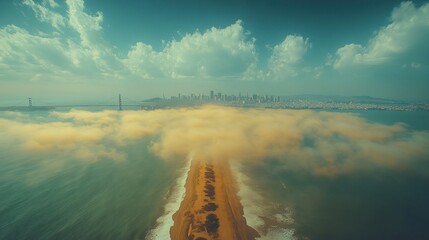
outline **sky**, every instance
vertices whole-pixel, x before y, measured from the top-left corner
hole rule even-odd
[[[228,1],[166,0],[155,1],[47,0],[13,0],[0,2],[0,105],[23,101],[28,97],[48,102],[89,101],[108,99],[120,93],[130,99],[144,99],[152,97],[195,93],[209,94],[210,90],[229,94],[248,93],[283,95],[314,94],[382,97],[399,100],[429,101],[429,14],[429,1],[372,1],[368,0],[352,1],[285,1],[275,0],[257,1],[235,0]]]

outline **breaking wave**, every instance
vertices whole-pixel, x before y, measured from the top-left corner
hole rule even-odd
[[[239,186],[238,196],[240,197],[240,200],[243,207],[244,216],[248,225],[256,230],[261,236],[258,240],[297,240],[294,236],[294,230],[292,226],[294,222],[293,215],[293,211],[289,208],[278,203],[272,202],[268,199],[264,198],[260,193],[251,188],[250,179],[243,173],[240,165],[234,162],[231,167],[236,177],[237,182]]]
[[[169,196],[166,204],[164,208],[164,214],[157,219],[155,228],[149,231],[145,239],[147,240],[170,239],[170,229],[174,223],[173,218],[173,214],[178,211],[179,207],[185,196],[186,190],[185,186],[187,177],[189,172],[192,160],[192,156],[190,156],[185,167],[180,170],[181,172],[180,177],[177,179],[175,184],[172,189],[173,192]]]

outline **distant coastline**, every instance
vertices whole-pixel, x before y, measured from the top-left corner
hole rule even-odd
[[[200,106],[205,105],[217,105],[244,108],[265,108],[276,109],[315,110],[337,111],[362,110],[393,111],[429,111],[429,102],[416,102],[378,98],[367,96],[351,96],[329,95],[301,95],[285,96],[263,95],[259,94],[245,95],[224,94],[220,93],[214,94],[212,90],[210,95],[204,94],[178,94],[174,96],[166,97],[159,97],[142,100],[135,100],[127,102],[120,100],[116,105],[114,102],[98,103],[86,103],[64,104],[60,105],[54,104],[50,106],[0,106],[0,111],[47,111],[59,108],[99,108],[99,110],[107,109],[130,110],[150,110]]]

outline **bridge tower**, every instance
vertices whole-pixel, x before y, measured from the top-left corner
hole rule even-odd
[[[119,111],[122,111],[122,103],[121,94],[119,94]]]

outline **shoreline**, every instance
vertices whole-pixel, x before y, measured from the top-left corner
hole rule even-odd
[[[168,239],[170,236],[170,228],[174,223],[173,219],[173,215],[177,210],[180,206],[181,202],[182,202],[186,192],[185,186],[189,170],[191,168],[192,158],[190,158],[184,168],[179,171],[183,171],[183,174],[176,180],[176,184],[173,188],[171,193],[167,194],[167,202],[164,208],[164,212],[160,217],[156,219],[156,223],[155,227],[148,232],[145,237],[146,240],[159,239]]]
[[[224,161],[209,162],[193,159],[185,184],[186,194],[178,210],[173,216],[174,223],[170,230],[170,236],[172,240],[195,239],[248,239],[253,240],[259,236],[258,232],[252,228],[248,226],[244,217],[243,209],[238,196],[238,184],[233,176],[228,162]]]

